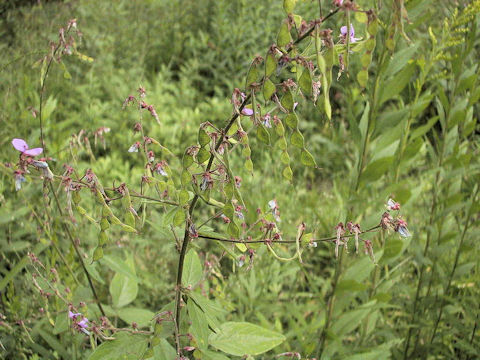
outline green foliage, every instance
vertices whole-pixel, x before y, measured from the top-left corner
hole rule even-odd
[[[2,105],[2,158],[0,189],[0,240],[1,352],[7,358],[146,359],[174,359],[177,345],[195,348],[183,353],[197,359],[270,358],[286,352],[299,352],[303,358],[334,359],[479,358],[478,333],[479,302],[478,219],[479,148],[478,102],[480,95],[477,64],[480,1],[473,0],[458,8],[451,1],[383,1],[380,8],[365,0],[354,1],[359,11],[338,10],[301,42],[290,47],[302,35],[302,23],[319,17],[317,1],[134,1],[97,2],[91,1],[10,6],[0,20],[1,48],[6,55],[0,60]],[[11,138],[24,138],[32,147],[41,146],[39,122],[40,88],[43,84],[42,121],[49,166],[57,177],[65,172],[64,163],[73,166],[75,181],[92,168],[96,191],[70,191],[60,176],[42,186],[42,173],[32,168],[17,192],[12,167],[19,155],[10,145]],[[359,253],[355,251],[353,236],[348,239],[348,255],[343,245],[336,260],[332,241],[313,241],[318,238],[335,236],[335,225],[352,221],[365,230],[378,226],[388,197],[398,201],[413,237],[402,238],[394,230],[362,232]],[[47,71],[48,41],[58,41],[58,28],[74,16],[83,35],[71,57],[66,54]],[[245,102],[254,115],[235,118],[222,145],[216,130],[225,127],[232,112],[232,89],[237,87],[251,97]],[[159,121],[147,110],[130,103],[122,112],[122,101],[141,85],[146,89],[145,103],[154,105]],[[83,332],[67,314],[69,306],[103,329],[101,335]],[[178,259],[185,233],[192,239],[185,254],[182,281],[176,285]],[[339,36],[339,27],[352,22],[358,42],[346,44]],[[147,135],[156,161],[149,161],[147,151],[127,152]],[[276,232],[291,243],[263,243]],[[365,240],[372,241],[374,261],[363,254]],[[260,243],[228,243],[251,236]],[[330,2],[322,2],[324,15],[335,9]],[[212,184],[205,176],[212,155]],[[263,232],[267,222],[276,224],[272,233]],[[180,311],[176,314],[174,293],[179,294]],[[277,213],[268,204],[274,198],[281,212]],[[165,160],[163,175],[153,165]],[[132,132],[135,122],[142,122],[142,131]],[[297,230],[302,221],[306,224],[305,235]],[[179,317],[177,340],[173,319]],[[101,310],[110,321],[102,325]],[[90,280],[98,294],[92,295]]]

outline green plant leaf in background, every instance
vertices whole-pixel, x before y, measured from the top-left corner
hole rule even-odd
[[[148,344],[148,337],[140,334],[134,335],[122,333],[117,333],[115,336],[115,340],[103,342],[90,356],[87,360],[136,360],[141,359],[144,353],[146,352]]]
[[[125,275],[121,273],[116,273],[113,278],[110,284],[109,290],[112,297],[113,305],[114,307],[119,308],[124,306],[132,302],[137,297],[138,291],[138,281],[134,278]],[[135,275],[135,268],[134,264],[133,257],[129,256],[126,260],[125,263],[128,268],[133,275]]]
[[[197,253],[194,249],[190,249],[185,257],[184,264],[184,268],[182,280],[184,287],[193,287],[201,280],[203,275],[203,271],[201,263],[199,257]]]
[[[237,356],[250,355],[259,355],[277,346],[283,342],[285,338],[282,334],[266,329],[254,324],[246,322],[228,322],[221,325],[219,333],[210,335],[209,340],[210,345],[226,353]]]

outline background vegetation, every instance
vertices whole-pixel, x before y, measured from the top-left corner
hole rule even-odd
[[[361,57],[365,51],[361,46],[350,55],[349,75],[344,73],[331,87],[332,119],[329,123],[321,109],[299,99],[299,125],[319,168],[302,166],[299,152],[292,155],[293,182],[283,180],[279,150],[251,138],[253,174],[243,167],[243,155],[234,153],[229,161],[242,179],[242,193],[247,206],[246,220],[253,223],[256,207],[268,212],[268,202],[275,198],[281,211],[280,229],[284,237],[293,239],[302,220],[316,237],[335,236],[335,224],[351,220],[367,228],[378,224],[390,196],[400,203],[412,236],[405,239],[392,232],[371,234],[377,265],[365,254],[343,253],[337,261],[332,243],[324,242],[303,252],[303,263],[278,261],[263,247],[257,247],[253,266],[239,267],[240,249],[198,239],[191,244],[200,257],[203,274],[193,293],[205,297],[220,323],[246,321],[283,334],[286,341],[257,358],[272,359],[277,355],[329,359],[472,359],[480,357],[478,330],[480,269],[478,237],[479,225],[479,112],[478,25],[479,1],[404,1],[408,18],[397,18],[400,1],[357,1],[360,7],[376,9],[380,22],[367,88],[362,89],[355,77],[362,68]],[[41,58],[49,51],[49,42],[58,40],[58,29],[75,17],[83,34],[76,54],[51,67],[43,104],[44,131],[53,173],[61,175],[65,163],[72,165],[79,175],[91,168],[105,187],[126,182],[129,187],[139,189],[145,165],[141,155],[127,152],[136,139],[132,129],[139,112],[121,107],[125,98],[141,85],[147,90],[147,102],[154,105],[161,123],[149,117],[143,120],[147,134],[174,152],[167,159],[172,169],[178,164],[186,147],[196,143],[199,124],[208,121],[221,127],[231,114],[230,100],[233,88],[242,88],[252,59],[257,54],[264,56],[285,16],[281,1],[174,0],[110,1],[87,0],[10,5],[3,8],[0,21],[0,74],[2,163],[15,163],[19,154],[10,145],[12,138],[24,138],[32,147],[41,145],[38,118],[31,115],[40,105]],[[45,266],[48,279],[54,267],[59,275],[62,292],[69,287],[68,301],[97,323],[100,315],[68,236],[53,198],[40,179],[32,177],[16,192],[12,169],[3,164],[0,185],[0,355],[10,359],[118,359],[118,351],[129,358],[173,359],[175,355],[171,324],[150,322],[155,315],[172,309],[178,256],[170,226],[173,214],[157,206],[142,207],[147,220],[139,235],[112,229],[102,260],[91,262],[98,240],[98,228],[76,212],[75,235],[105,311],[115,327],[132,329],[132,321],[143,331],[155,330],[157,341],[138,340],[142,335],[119,334],[114,346],[92,353],[100,343],[71,328],[66,304],[57,297],[41,296],[39,288],[49,291],[48,284],[31,278],[37,270],[26,253],[33,252]],[[319,16],[317,1],[298,1],[294,12],[309,20]],[[341,12],[327,21],[336,42],[345,18]],[[182,339],[183,345],[199,347],[200,330],[184,325],[194,339]],[[212,345],[208,351],[187,354],[207,359],[225,359]],[[367,38],[366,26],[352,15],[357,37]],[[82,206],[95,214],[94,198],[82,195]],[[291,247],[276,245],[281,257],[291,253]],[[334,8],[330,1],[322,1],[324,13]],[[110,128],[110,133],[98,134],[100,127]],[[140,199],[134,199],[134,207],[142,208]],[[205,219],[215,214],[204,208]],[[210,229],[222,226],[216,219]]]

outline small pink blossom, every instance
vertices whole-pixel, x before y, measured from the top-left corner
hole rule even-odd
[[[30,149],[28,145],[25,140],[16,138],[12,139],[12,144],[15,149],[19,151],[23,154],[34,157],[39,155],[43,152],[43,148],[36,148]]]
[[[135,142],[133,145],[132,144],[128,150],[128,152],[132,153],[134,152],[138,152],[140,145],[141,145],[140,142]]]
[[[254,112],[253,111],[252,109],[248,108],[243,108],[241,112],[242,115],[247,116],[252,116]]]
[[[350,43],[354,43],[361,39],[359,38],[355,38],[355,31],[353,25],[354,24],[350,24]],[[347,33],[347,26],[342,26],[340,30],[341,36],[344,39],[346,39]]]
[[[411,235],[407,227],[407,222],[404,220],[399,218],[396,220],[395,231],[397,232],[403,237],[410,237]]]
[[[268,113],[263,117],[262,122],[262,124],[267,128],[272,128],[272,125],[270,119],[271,119],[271,115]]]
[[[400,210],[400,204],[391,199],[389,199],[387,203],[387,209],[389,210],[393,210],[397,211]]]

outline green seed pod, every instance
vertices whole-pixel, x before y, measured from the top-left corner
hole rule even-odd
[[[103,231],[100,231],[98,238],[98,245],[101,246],[106,245],[108,241],[108,236],[106,232],[102,230]]]
[[[100,222],[100,227],[102,231],[107,230],[110,226],[110,224],[106,217],[102,217],[102,218]]]

